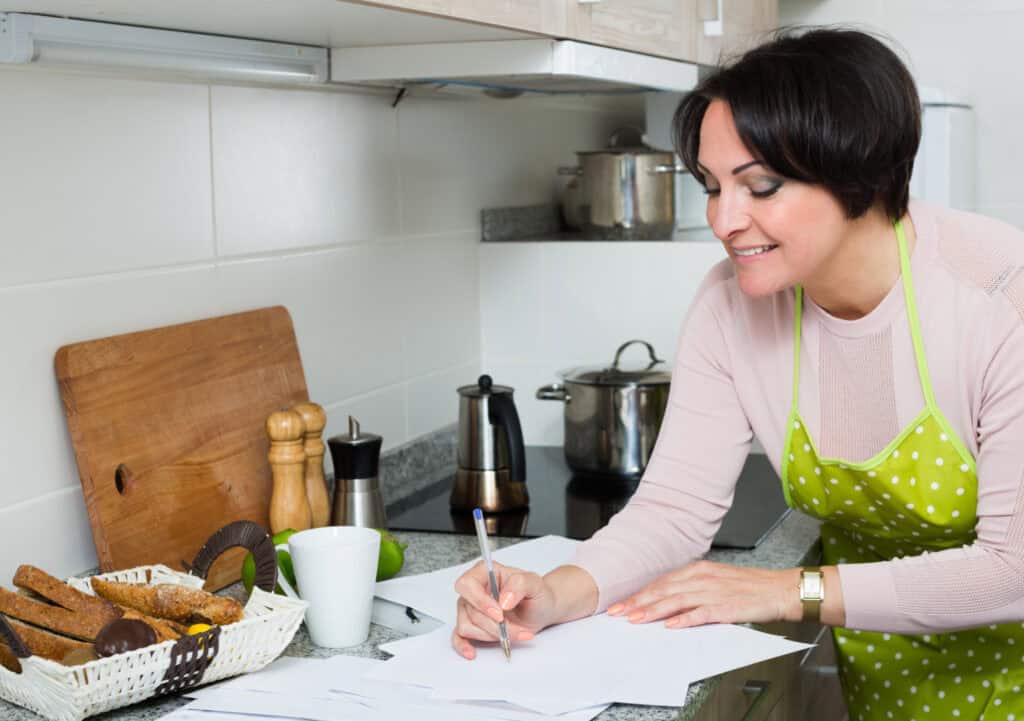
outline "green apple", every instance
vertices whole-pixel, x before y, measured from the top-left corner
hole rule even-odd
[[[297,590],[297,586],[290,554],[283,550],[277,550],[278,571],[293,588]],[[248,593],[252,593],[255,577],[255,561],[253,556],[250,552],[244,559],[241,570],[241,579]],[[285,543],[297,531],[293,529],[285,529],[273,535],[272,541],[275,546]],[[284,591],[278,583],[275,588],[275,594],[284,595]]]

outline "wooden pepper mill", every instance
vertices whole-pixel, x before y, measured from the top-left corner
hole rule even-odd
[[[323,465],[325,446],[321,438],[321,434],[326,424],[326,415],[322,407],[312,402],[304,402],[293,405],[292,410],[301,415],[305,428],[304,450],[305,454],[305,488],[312,515],[312,528],[329,525],[331,511]]]
[[[269,516],[271,531],[275,533],[289,528],[299,531],[311,528],[311,511],[305,488],[304,474],[305,466],[304,436],[305,426],[301,415],[293,410],[281,410],[271,414],[266,421],[266,429],[271,442],[268,457],[272,470],[273,482]]]

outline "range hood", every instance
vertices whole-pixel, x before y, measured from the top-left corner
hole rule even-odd
[[[527,39],[332,48],[330,81],[399,88],[424,86],[457,91],[480,92],[499,97],[512,97],[525,92],[550,95],[581,94],[609,95],[656,90],[682,92],[692,89],[697,84],[697,66],[690,63],[568,40],[538,38]]]

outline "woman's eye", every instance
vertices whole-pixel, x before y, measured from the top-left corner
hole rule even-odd
[[[704,186],[703,191],[706,195],[711,196],[717,196],[720,192],[720,188],[714,187]]]
[[[775,194],[782,186],[782,182],[774,182],[772,183],[764,183],[756,186],[752,186],[750,190],[751,195],[756,198],[766,198]]]

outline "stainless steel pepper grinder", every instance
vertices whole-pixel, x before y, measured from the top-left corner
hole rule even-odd
[[[331,524],[341,526],[360,526],[384,529],[388,526],[378,478],[380,452],[382,441],[381,436],[369,433],[362,433],[357,420],[349,415],[349,433],[333,436],[327,440],[334,468],[335,486]]]

